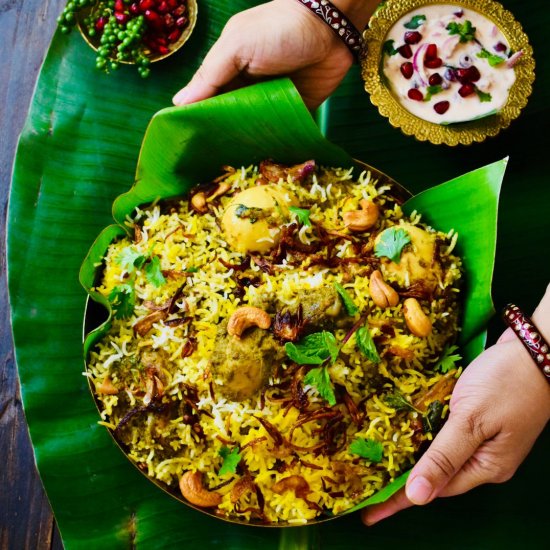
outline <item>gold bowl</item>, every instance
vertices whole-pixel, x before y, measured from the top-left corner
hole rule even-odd
[[[169,50],[166,54],[155,53],[147,49],[143,50],[146,56],[151,62],[156,62],[164,59],[170,56],[176,52],[187,42],[195,27],[198,14],[198,9],[197,0],[187,0],[186,4],[187,8],[186,14],[188,22],[181,35],[177,41],[168,46]],[[96,52],[100,46],[100,36],[90,36],[84,22],[85,18],[91,13],[94,7],[90,7],[79,12],[78,16],[77,25],[80,32],[86,43]],[[135,60],[116,60],[120,63],[130,65],[136,64]]]
[[[361,69],[366,91],[370,94],[370,100],[378,109],[381,115],[388,118],[391,125],[400,129],[404,134],[413,136],[422,141],[453,146],[460,144],[468,145],[496,135],[518,117],[525,106],[531,93],[535,75],[535,63],[532,49],[527,36],[512,14],[499,3],[492,0],[389,0],[379,8],[371,20],[368,29],[364,32],[365,44],[361,57]],[[438,4],[443,4],[470,9],[479,13],[494,23],[504,35],[513,51],[523,51],[523,56],[515,68],[516,80],[509,92],[507,102],[501,110],[491,116],[471,121],[444,125],[426,121],[414,115],[406,109],[392,93],[382,69],[384,43],[389,32],[397,21],[408,13],[419,8]]]

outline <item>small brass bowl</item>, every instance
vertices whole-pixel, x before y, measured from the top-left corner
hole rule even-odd
[[[459,144],[468,145],[496,135],[518,117],[525,106],[531,93],[535,75],[535,63],[532,49],[527,36],[512,14],[499,3],[493,0],[388,0],[375,14],[369,24],[369,28],[364,32],[365,45],[361,58],[362,74],[366,90],[370,95],[370,100],[378,109],[381,115],[388,118],[391,125],[421,141],[429,141],[434,144],[443,144],[454,146]],[[509,92],[507,101],[503,108],[498,112],[480,119],[445,125],[426,121],[414,115],[403,106],[392,92],[383,71],[384,43],[389,32],[398,20],[413,10],[437,4],[443,4],[470,9],[477,12],[494,23],[504,35],[513,51],[523,51],[523,56],[515,68],[516,80]]]
[[[164,54],[154,53],[148,49],[144,49],[144,53],[151,62],[156,62],[164,59],[170,56],[180,49],[187,42],[195,27],[198,14],[198,9],[197,0],[187,0],[186,4],[187,8],[186,15],[188,22],[181,35],[177,41],[168,46],[169,51]],[[86,43],[96,52],[100,46],[100,36],[90,36],[84,24],[85,19],[94,8],[90,7],[79,12],[77,24],[78,28]],[[137,63],[132,60],[117,60],[120,64],[133,65]],[[112,57],[111,59],[116,60]]]

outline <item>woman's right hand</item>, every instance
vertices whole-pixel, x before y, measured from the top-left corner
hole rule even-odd
[[[229,20],[220,37],[205,58],[203,63],[190,82],[173,97],[174,105],[190,104],[267,77],[284,75],[290,76],[308,107],[312,109],[320,105],[337,87],[352,64],[353,56],[344,44],[323,21],[296,0],[275,0],[237,14]],[[367,22],[370,9],[362,8],[357,24],[362,25]],[[356,7],[364,2],[355,2]]]

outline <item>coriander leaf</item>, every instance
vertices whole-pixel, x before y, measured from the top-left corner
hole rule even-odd
[[[303,365],[320,365],[330,358],[332,362],[336,360],[339,350],[334,335],[326,331],[314,333],[307,336],[295,344],[290,342],[285,344],[285,350],[289,358],[296,363]]]
[[[108,297],[108,299],[112,306],[114,312],[113,314],[116,319],[121,319],[130,317],[134,311],[135,303],[135,291],[132,285],[128,284],[123,284],[114,287]]]
[[[404,24],[404,27],[408,29],[415,30],[419,28],[426,20],[426,16],[424,15],[416,15],[412,17],[412,18],[409,22]]]
[[[483,59],[487,59],[488,62],[491,67],[496,67],[506,61],[503,57],[493,54],[485,49],[483,48],[480,53],[477,54],[477,57]]]
[[[458,350],[458,346],[454,345],[452,346],[446,346],[443,352],[443,355],[434,368],[434,370],[439,370],[443,373],[446,373],[456,367],[456,363],[462,360],[461,355],[453,353]]]
[[[486,93],[476,88],[476,93],[481,102],[488,102],[492,101],[492,96],[490,93]]]
[[[242,456],[239,452],[239,447],[234,447],[231,451],[225,446],[220,449],[218,454],[223,458],[223,463],[218,473],[219,477],[228,473],[236,474],[236,469],[241,460]]]
[[[327,401],[330,406],[334,406],[336,403],[336,399],[327,366],[312,368],[305,376],[303,379],[303,384],[315,387],[320,396]]]
[[[147,280],[157,288],[161,286],[167,282],[161,271],[160,266],[160,261],[158,256],[154,256],[146,265],[145,270]]]
[[[372,462],[376,463],[380,462],[383,456],[383,447],[381,443],[372,439],[367,439],[357,438],[349,445],[349,451],[351,454],[355,454]]]
[[[355,335],[357,346],[362,353],[372,362],[376,364],[380,363],[380,357],[376,348],[376,346],[369,331],[368,327],[360,327],[357,331]]]
[[[395,227],[392,227],[382,232],[381,236],[375,246],[375,257],[387,257],[392,261],[396,263],[400,263],[400,259],[403,248],[407,245],[411,243],[411,236],[403,229],[399,229]]]
[[[383,52],[388,55],[392,56],[398,53],[398,51],[394,46],[394,40],[388,40],[384,43],[383,48]]]
[[[449,35],[459,35],[460,41],[462,43],[475,40],[475,36],[476,28],[472,26],[471,21],[467,20],[463,24],[455,22],[451,22],[447,25],[446,29],[449,31]]]
[[[194,266],[191,266],[185,269],[186,274],[187,273],[195,273],[199,271],[199,268]]]
[[[400,393],[396,391],[392,394],[388,394],[384,399],[384,403],[391,407],[397,411],[407,410],[408,409],[415,412],[420,412]]]
[[[435,95],[443,91],[443,90],[442,86],[438,85],[434,86],[428,86],[427,89],[427,93],[424,99],[425,102],[430,101],[430,100],[434,94]]]
[[[140,268],[144,263],[147,259],[147,257],[143,255],[132,247],[133,246],[129,246],[122,249],[119,255],[116,257],[115,262],[120,265],[123,269],[129,273],[133,272],[135,268]]]
[[[305,226],[309,227],[311,226],[311,222],[309,218],[310,212],[308,209],[304,209],[293,206],[289,206],[289,211],[294,214],[300,223]]]
[[[348,315],[353,316],[359,311],[359,309],[354,302],[352,298],[345,288],[339,283],[335,281],[334,286],[341,298]]]

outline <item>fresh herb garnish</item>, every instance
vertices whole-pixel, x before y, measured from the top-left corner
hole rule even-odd
[[[422,414],[418,409],[416,409],[400,392],[396,391],[392,394],[388,394],[384,399],[384,403],[391,407],[397,411],[408,410]]]
[[[434,86],[428,86],[426,95],[424,99],[425,102],[430,101],[433,96],[443,91],[443,89],[441,85],[438,85]]]
[[[434,370],[438,370],[443,373],[447,373],[448,372],[456,367],[456,363],[462,359],[461,355],[453,353],[458,350],[458,346],[454,345],[452,346],[446,346],[443,352],[443,355],[436,365],[435,364]]]
[[[135,303],[135,291],[133,286],[129,284],[122,284],[114,287],[108,297],[108,299],[112,306],[113,310],[113,314],[116,319],[121,319],[130,317],[134,311]]]
[[[404,27],[408,29],[415,30],[419,28],[426,20],[427,19],[425,15],[416,15],[412,17],[412,18],[409,22],[404,24]]]
[[[307,209],[303,209],[295,206],[289,206],[289,211],[294,214],[300,223],[305,226],[311,227],[311,222],[309,217],[311,212]]]
[[[446,29],[448,30],[450,35],[458,35],[461,43],[465,43],[469,41],[474,41],[475,37],[476,28],[472,26],[471,21],[467,20],[463,24],[455,22],[451,22],[447,25]]]
[[[383,48],[383,52],[388,55],[392,56],[398,53],[398,51],[394,46],[394,40],[388,40],[384,43]]]
[[[191,267],[187,267],[185,270],[186,273],[195,273],[199,271],[199,268],[194,266],[189,266]]]
[[[359,309],[346,289],[339,283],[335,281],[334,287],[340,296],[348,315],[353,316],[359,311]]]
[[[311,334],[296,343],[287,342],[285,345],[285,351],[290,359],[300,365],[320,365],[330,358],[333,363],[339,354],[339,350],[334,335],[326,331]]]
[[[476,93],[481,102],[491,102],[492,100],[492,95],[489,93],[484,92],[480,90],[476,87]]]
[[[316,367],[310,370],[303,379],[303,384],[315,387],[320,396],[327,401],[330,406],[334,406],[336,403],[336,399],[327,366]]]
[[[477,58],[486,59],[491,67],[495,67],[507,61],[503,57],[493,54],[485,49],[484,48],[477,54]]]
[[[368,327],[360,327],[355,334],[357,346],[362,353],[372,362],[376,364],[380,363],[380,357],[376,348],[376,346],[369,331]]]
[[[234,474],[240,461],[242,457],[239,453],[239,447],[234,447],[230,452],[229,448],[224,446],[220,449],[218,454],[223,458],[223,462],[221,467],[218,473],[219,476],[229,473]]]
[[[235,210],[235,215],[242,219],[249,219],[250,223],[253,224],[257,222],[258,220],[266,217],[266,214],[262,208],[254,207],[248,207],[242,204],[238,204]]]
[[[146,279],[157,288],[161,286],[166,283],[166,280],[162,273],[160,266],[160,260],[158,256],[154,256],[145,266]]]
[[[383,456],[383,445],[379,442],[372,439],[367,439],[357,438],[349,445],[349,451],[351,454],[355,454],[372,462],[376,463],[380,462]]]
[[[433,433],[437,432],[440,428],[443,422],[442,416],[444,407],[442,403],[438,400],[431,402],[426,412],[423,416],[423,424],[424,432],[429,432]]]
[[[122,249],[119,255],[116,257],[115,262],[122,267],[121,268],[131,274],[136,268],[139,269],[148,259],[146,255],[142,255],[139,251],[135,250],[131,245]]]
[[[392,261],[396,263],[400,263],[401,254],[404,247],[411,243],[411,238],[408,232],[403,229],[399,229],[392,227],[383,232],[379,240],[375,246],[375,257],[387,257]]]

